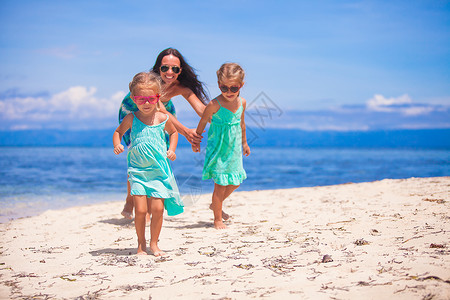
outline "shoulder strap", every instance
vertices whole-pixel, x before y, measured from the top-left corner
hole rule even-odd
[[[169,120],[169,115],[167,114],[163,114],[166,116],[165,120],[164,120],[160,123],[152,126],[159,126],[164,127],[168,120]]]
[[[215,98],[220,107],[222,107],[222,106],[219,101],[218,98]]]
[[[166,118],[162,123],[166,123],[169,119],[169,115],[167,114],[165,114]]]

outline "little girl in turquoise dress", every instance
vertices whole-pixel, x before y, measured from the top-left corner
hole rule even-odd
[[[114,153],[119,154],[124,151],[124,147],[121,143],[121,139],[130,128],[130,146],[127,157],[128,167],[128,176],[135,209],[135,224],[138,241],[138,254],[147,254],[145,234],[146,217],[147,213],[151,215],[150,232],[151,232],[150,251],[156,256],[166,255],[158,246],[158,241],[162,226],[164,207],[170,216],[179,214],[183,212],[183,203],[180,198],[179,190],[168,159],[175,160],[176,156],[175,151],[178,139],[178,134],[168,115],[158,111],[157,104],[161,95],[161,80],[159,74],[142,72],[134,76],[129,86],[132,100],[139,110],[125,116],[113,135]],[[169,134],[170,145],[168,150],[165,139],[165,132]]]
[[[226,63],[221,66],[217,73],[219,87],[221,91],[221,95],[212,100],[206,107],[202,117],[197,128],[197,133],[201,134],[205,128],[207,123],[211,121],[210,127],[208,131],[208,136],[205,159],[202,177],[203,180],[212,179],[215,184],[212,199],[212,203],[210,207],[214,213],[214,227],[217,229],[225,229],[226,226],[221,219],[227,219],[222,211],[223,201],[236,189],[237,189],[246,177],[246,173],[243,167],[243,155],[250,155],[250,149],[247,143],[244,116],[246,105],[246,100],[240,96],[239,91],[244,84],[244,71],[237,63]],[[200,152],[200,144],[193,144],[192,148],[194,152]]]

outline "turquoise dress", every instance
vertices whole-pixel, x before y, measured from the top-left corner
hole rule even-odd
[[[133,112],[133,120],[130,137],[131,137],[131,145],[128,151],[127,159],[128,165],[128,177],[131,187],[131,195],[145,195],[148,197],[163,198],[165,208],[170,216],[181,214],[184,210],[184,205],[180,197],[180,193],[167,156],[167,150],[164,137],[165,135],[164,127],[169,117],[163,122],[159,124],[151,126],[145,124],[139,120]]]
[[[211,123],[208,132],[208,136],[205,159],[202,177],[203,181],[212,178],[215,183],[223,186],[230,185],[240,185],[247,176],[243,166],[242,140],[241,119],[243,109],[242,100],[243,99],[239,98],[240,104],[238,110],[234,113],[227,109],[221,106],[220,102],[216,99],[220,107],[218,111],[212,116]]]
[[[119,111],[119,123],[121,123],[124,117],[129,114],[138,110],[137,106],[135,104],[131,98],[129,93],[128,93],[122,102]],[[168,112],[172,114],[172,115],[176,117],[176,113],[175,108],[171,99],[167,102],[162,102]],[[123,139],[126,145],[129,146],[130,144],[130,130],[129,130],[124,134]],[[169,137],[167,133],[165,137],[167,145],[169,145]]]

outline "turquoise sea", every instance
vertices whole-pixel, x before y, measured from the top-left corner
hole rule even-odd
[[[97,203],[106,201],[126,199],[126,153],[116,156],[110,147],[0,147],[0,222],[5,222],[11,219],[39,214],[48,209],[56,209]],[[366,182],[392,178],[450,176],[450,150],[442,149],[415,149],[318,148],[252,147],[250,157],[244,157],[244,164],[248,177],[238,190],[258,190],[331,185],[352,182]],[[181,147],[177,149],[177,159],[172,165],[181,193],[185,195],[194,195],[212,192],[213,181],[201,181],[201,174],[204,156],[192,152],[191,148]]]

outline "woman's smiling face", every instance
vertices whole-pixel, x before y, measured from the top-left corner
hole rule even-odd
[[[167,84],[169,84],[175,82],[181,73],[182,72],[178,73],[173,72],[172,67],[176,67],[181,68],[181,64],[179,58],[173,55],[167,55],[163,57],[161,62],[161,66],[169,66],[169,69],[165,72],[164,72],[160,70],[160,74],[163,81]]]

